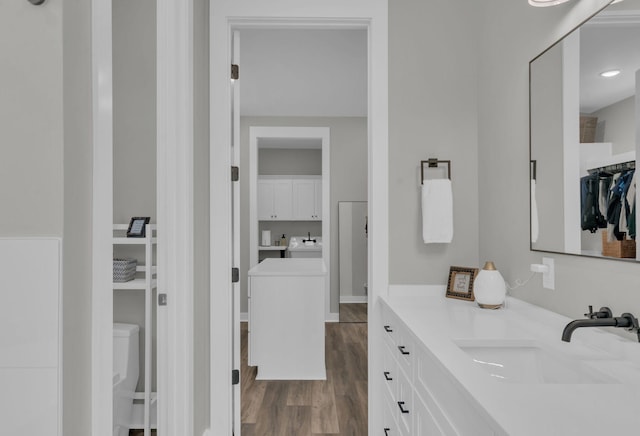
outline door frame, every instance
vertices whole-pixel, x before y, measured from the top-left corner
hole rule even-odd
[[[325,283],[325,321],[337,321],[336,316],[330,312],[330,295],[331,273],[330,267],[331,239],[330,180],[330,127],[292,127],[252,126],[249,129],[249,204],[250,212],[249,221],[250,225],[249,238],[250,260],[249,269],[256,265],[259,259],[258,246],[259,235],[257,209],[258,155],[258,140],[265,138],[305,138],[320,139],[322,144],[321,148],[322,152],[322,223],[323,245],[322,255],[327,271]]]
[[[229,375],[232,370],[233,340],[231,280],[231,190],[229,172],[231,161],[229,146],[231,135],[231,105],[230,76],[232,29],[243,25],[288,28],[350,28],[368,29],[368,199],[370,239],[368,262],[369,268],[369,355],[376,355],[381,344],[379,333],[372,330],[372,326],[379,325],[378,296],[388,294],[388,247],[388,7],[387,0],[329,0],[313,2],[301,2],[297,0],[219,0],[210,4],[210,144],[211,206],[211,247],[217,247],[211,254],[210,349],[211,353],[210,422],[216,426],[215,433],[229,435],[233,427],[232,388]],[[374,358],[369,363],[369,429],[377,428],[382,424],[378,412],[382,406],[378,393],[381,385],[373,381],[381,370],[380,363]]]
[[[157,199],[158,253],[157,292],[167,294],[168,306],[157,306],[158,337],[166,339],[158,342],[157,353],[158,427],[164,434],[193,434],[193,216],[193,0],[157,0]],[[92,250],[92,352],[91,435],[112,436],[113,299],[112,276],[113,163],[112,5],[112,0],[91,0],[92,66],[93,187]]]

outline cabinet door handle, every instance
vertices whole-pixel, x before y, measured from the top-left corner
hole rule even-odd
[[[393,330],[389,325],[385,325],[384,328],[385,331],[391,333],[389,332],[393,332]]]
[[[405,350],[405,346],[398,346],[397,348],[399,349],[402,355],[409,355],[410,353],[410,352]]]
[[[398,401],[397,403],[401,412],[401,413],[405,414],[409,414],[409,410],[408,410],[403,407],[405,403],[404,401]]]
[[[389,434],[390,428],[384,428],[384,432],[385,436],[388,436]]]
[[[386,371],[385,370],[384,375],[385,379],[388,381],[390,381],[394,379],[391,377],[390,376],[390,372]]]

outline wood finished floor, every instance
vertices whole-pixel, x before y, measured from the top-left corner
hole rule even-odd
[[[347,323],[358,322],[367,322],[367,303],[340,303],[339,306],[339,321],[342,323],[349,322]]]
[[[256,367],[247,367],[247,323],[241,323],[241,346],[242,368],[241,384],[242,412],[242,436],[318,436],[323,435],[366,436],[368,416],[367,407],[368,396],[367,381],[367,323],[326,323],[326,357],[327,381],[265,381],[255,380]]]

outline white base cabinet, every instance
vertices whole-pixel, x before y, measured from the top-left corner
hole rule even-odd
[[[324,300],[326,268],[322,259],[265,259],[265,260],[249,271],[249,302],[248,325],[249,365],[258,367],[256,380],[326,380],[325,353]]]
[[[476,410],[474,405],[457,390],[455,380],[443,370],[429,352],[383,301],[382,306],[383,351],[382,360],[384,369],[381,375],[383,382],[383,430],[379,433],[388,436],[430,436],[435,435],[458,436],[493,436],[494,432],[490,426]]]

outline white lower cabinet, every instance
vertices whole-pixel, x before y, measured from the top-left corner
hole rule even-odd
[[[493,430],[478,411],[478,406],[461,392],[456,382],[438,363],[429,351],[397,317],[390,308],[382,304],[383,338],[383,371],[381,375],[385,389],[382,389],[384,398],[383,423],[382,435],[425,436],[437,435],[452,436],[494,436]]]
[[[429,409],[418,395],[414,393],[414,435],[446,435],[441,429]]]

